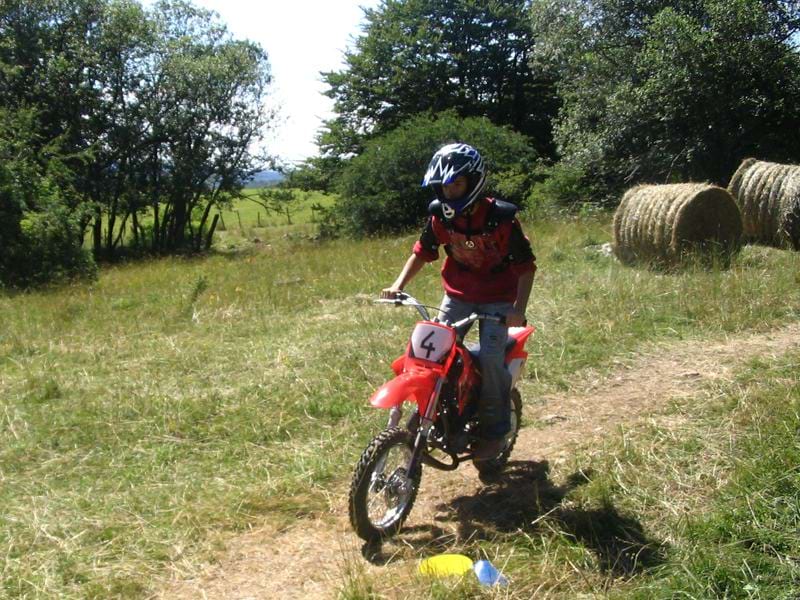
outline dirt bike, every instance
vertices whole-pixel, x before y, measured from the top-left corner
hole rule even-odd
[[[477,405],[480,386],[478,360],[479,346],[465,346],[462,332],[475,321],[486,320],[504,323],[504,316],[474,313],[455,323],[431,318],[427,307],[408,294],[401,293],[395,298],[375,302],[415,307],[422,318],[414,327],[405,353],[391,364],[396,376],[376,390],[370,400],[371,405],[390,410],[387,427],[374,437],[362,454],[354,472],[349,495],[349,513],[351,524],[361,538],[371,541],[392,536],[399,530],[412,508],[420,483],[423,465],[446,471],[455,470],[461,463],[471,460],[480,441]],[[515,444],[520,426],[522,405],[516,385],[527,357],[524,345],[535,328],[527,326],[510,328],[505,361],[511,376],[511,429],[504,439],[505,445],[495,458],[472,461],[482,477],[497,474],[504,468]],[[404,427],[399,426],[405,401],[415,405]]]

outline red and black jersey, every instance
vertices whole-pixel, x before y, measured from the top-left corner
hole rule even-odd
[[[430,209],[431,215],[413,251],[416,255],[428,263],[439,259],[439,246],[443,245],[447,256],[441,271],[445,290],[449,296],[472,303],[513,302],[516,298],[518,278],[522,273],[535,272],[536,267],[535,258],[529,241],[515,216],[517,206],[497,199],[483,198],[469,215],[463,214],[452,220],[445,220],[439,210],[438,202],[433,202]]]

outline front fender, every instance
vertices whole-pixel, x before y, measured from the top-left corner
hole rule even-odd
[[[435,387],[438,376],[436,372],[429,369],[414,369],[400,374],[377,389],[370,399],[371,406],[390,409],[401,404],[405,400],[416,402],[419,406],[419,411],[423,413]]]

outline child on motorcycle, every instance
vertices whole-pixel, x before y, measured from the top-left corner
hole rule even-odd
[[[484,321],[480,323],[480,350],[479,361],[482,378],[479,412],[483,442],[475,452],[475,460],[490,460],[504,449],[506,435],[510,429],[510,376],[504,364],[505,348],[508,339],[507,328],[525,324],[525,314],[537,265],[529,242],[515,216],[517,209],[515,205],[482,195],[486,180],[486,169],[480,153],[467,143],[452,143],[441,148],[433,155],[421,185],[432,187],[438,197],[429,206],[429,218],[400,274],[391,286],[381,291],[381,298],[395,298],[425,265],[439,258],[439,246],[443,245],[446,256],[441,273],[445,293],[440,309],[449,322],[455,322],[474,312],[481,312],[505,315],[505,325]]]

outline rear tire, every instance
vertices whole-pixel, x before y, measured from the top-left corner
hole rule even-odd
[[[414,439],[409,431],[399,428],[392,428],[383,431],[375,437],[362,454],[354,473],[349,495],[349,514],[351,525],[359,536],[369,542],[394,535],[400,528],[413,507],[421,479],[421,462],[415,467],[415,472],[409,475],[404,471],[412,453]]]
[[[495,458],[486,460],[474,460],[473,464],[478,471],[481,477],[495,475],[504,469],[513,450],[521,426],[522,410],[522,403],[521,396],[518,390],[515,388],[510,391],[510,400],[512,404],[511,411],[511,428],[509,432],[506,436],[506,445],[502,452]]]

